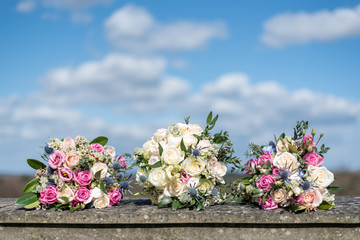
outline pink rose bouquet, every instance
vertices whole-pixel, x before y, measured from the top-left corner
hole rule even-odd
[[[330,149],[323,144],[319,147],[318,143],[323,136],[321,133],[318,140],[315,144],[314,140],[316,133],[313,128],[311,135],[307,135],[308,122],[300,121],[294,129],[294,136],[291,138],[283,134],[268,145],[259,146],[254,144],[250,144],[249,159],[247,163],[243,166],[237,166],[248,176],[241,180],[237,180],[233,183],[232,194],[234,198],[233,202],[243,202],[254,205],[258,205],[265,210],[270,210],[282,207],[288,207],[290,211],[315,211],[318,209],[322,209],[326,210],[334,207],[335,196],[329,192],[341,187],[330,186],[334,179],[334,174],[329,171],[326,167],[322,166],[324,159],[323,155]]]
[[[128,177],[126,177],[127,163],[125,156],[116,156],[114,147],[106,145],[108,140],[106,137],[99,137],[90,142],[84,137],[79,136],[74,139],[67,137],[62,140],[53,137],[44,148],[45,153],[41,156],[47,165],[40,161],[33,159],[27,159],[28,164],[37,171],[34,179],[27,184],[24,189],[25,195],[21,197],[16,201],[16,205],[22,206],[27,209],[48,209],[60,211],[67,209],[73,211],[92,207],[99,208],[109,207],[118,204],[130,186],[130,182]]]

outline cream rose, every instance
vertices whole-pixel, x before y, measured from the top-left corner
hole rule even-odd
[[[322,195],[319,190],[316,189],[311,192],[307,193],[304,194],[303,199],[304,202],[306,206],[314,207],[318,207],[322,202],[323,201],[322,196]]]
[[[116,154],[115,149],[114,147],[110,146],[108,148],[107,146],[106,152],[113,158],[114,158]]]
[[[186,147],[187,148],[192,145],[193,146],[195,146],[197,143],[198,139],[194,136],[191,134],[187,134],[183,136],[183,140],[184,144]]]
[[[70,203],[73,199],[74,201],[74,192],[70,189],[72,188],[66,187],[62,189],[63,190],[59,192],[58,197],[58,202],[62,204],[65,204],[65,201],[61,199],[60,198],[60,197],[64,197],[68,198],[68,199]]]
[[[324,188],[328,187],[334,180],[334,174],[331,172],[325,167],[317,167],[310,165],[308,165],[308,171],[310,174],[312,181],[314,181],[314,185]]]
[[[151,165],[155,164],[156,162],[160,161],[160,156],[158,155],[154,155],[150,156],[150,157],[148,161],[148,164]]]
[[[198,124],[189,124],[189,133],[198,135],[202,135],[200,134],[204,131],[203,130]]]
[[[107,177],[108,173],[108,166],[104,163],[99,163],[101,162],[97,163],[96,163],[92,166],[91,171],[93,177],[95,177],[95,174],[99,171],[101,170],[100,179],[105,179],[103,178]]]
[[[181,195],[184,191],[185,189],[186,183],[185,183],[180,179],[175,179],[167,184],[164,190],[164,196],[167,197],[172,197]]]
[[[154,133],[154,138],[155,142],[159,142],[165,140],[167,136],[168,130],[163,128],[156,130],[155,135]]]
[[[74,148],[75,146],[75,142],[72,138],[68,137],[67,137],[63,139],[61,146],[61,150],[64,151],[68,150],[70,148]]]
[[[186,187],[189,188],[197,187],[199,185],[200,179],[199,177],[191,177],[187,183]]]
[[[174,147],[166,147],[163,152],[162,154],[162,158],[164,161],[166,163],[170,165],[174,165],[179,163],[183,158],[183,154],[178,148]]]
[[[155,142],[154,138],[150,138],[147,142],[145,142],[143,146],[144,150],[145,157],[150,157],[152,155],[159,155],[159,147],[157,142]]]
[[[201,148],[201,152],[203,153],[206,153],[210,151],[211,149],[212,151],[212,146],[209,140],[203,140],[199,141],[199,142],[197,146],[200,150]]]
[[[93,201],[93,204],[95,208],[99,209],[107,207],[111,206],[110,205],[110,197],[108,195],[104,194],[102,197],[98,198]]]
[[[76,166],[79,165],[81,157],[81,154],[80,153],[75,151],[72,151],[70,152],[66,155],[65,164],[68,168],[72,169]]]
[[[188,132],[189,126],[189,125],[182,123],[177,123],[175,126],[181,131],[185,134]]]
[[[169,135],[167,141],[167,145],[173,147],[180,147],[180,143],[182,138],[180,137],[176,137],[172,135]]]
[[[270,195],[274,202],[278,204],[282,207],[285,207],[289,205],[290,203],[291,202],[287,201],[287,192],[283,189],[276,189],[270,193]]]
[[[223,176],[225,176],[226,172],[227,172],[227,168],[226,164],[222,163],[223,162],[214,161],[214,162],[209,164],[209,170],[210,174],[216,178],[219,182],[224,183]]]
[[[281,153],[277,153],[273,161],[274,166],[275,166],[280,169],[288,169],[289,171],[293,171],[293,170],[298,168],[300,164],[299,163],[294,155],[288,152],[285,152]]]
[[[148,179],[150,183],[154,186],[158,188],[162,188],[168,183],[168,179],[167,179],[165,171],[160,168],[154,168],[149,172]]]
[[[188,157],[182,164],[182,166],[187,173],[191,176],[197,176],[201,174],[201,173],[204,169],[206,165],[206,163],[202,160],[198,158],[196,158]]]
[[[201,182],[200,185],[198,189],[199,191],[204,193],[208,191],[213,189],[214,188],[214,184],[211,180],[207,179],[203,179],[205,180],[202,180],[202,184]]]
[[[99,198],[103,196],[104,194],[104,193],[100,188],[96,187],[91,190],[90,198],[93,199]]]

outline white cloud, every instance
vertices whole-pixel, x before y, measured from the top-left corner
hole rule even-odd
[[[93,16],[92,15],[88,13],[78,12],[74,12],[71,14],[71,18],[72,22],[81,24],[85,24],[91,22],[93,18]]]
[[[331,41],[360,35],[360,5],[353,8],[339,8],[332,11],[324,10],[313,13],[299,12],[301,13],[284,13],[272,17],[264,23],[264,32],[261,37],[262,42],[272,47],[283,47],[288,45],[303,44],[315,41],[320,42]]]
[[[208,42],[209,41],[214,38],[226,38],[227,32],[225,24],[221,22],[215,22],[203,23],[191,21],[182,21],[166,24],[156,22],[152,16],[143,8],[132,5],[128,5],[113,13],[104,23],[107,32],[107,36],[113,45],[119,48],[136,51],[168,50],[173,51],[191,50],[205,47]]]
[[[26,0],[19,2],[16,7],[16,10],[23,13],[28,13],[33,11],[36,7],[36,2],[32,0]]]

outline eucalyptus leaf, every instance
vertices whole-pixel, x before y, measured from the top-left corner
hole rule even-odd
[[[206,123],[207,125],[211,125],[212,117],[212,112],[210,112],[207,118]]]
[[[94,144],[97,143],[103,145],[101,146],[105,146],[107,144],[108,140],[108,138],[104,136],[100,136],[96,138],[90,142],[90,144]]]
[[[46,167],[46,165],[38,160],[34,159],[27,159],[27,161],[28,165],[34,169],[38,170],[39,169],[45,169]]]
[[[218,115],[216,115],[214,119],[210,122],[211,125],[215,125],[215,124],[218,119]]]
[[[171,203],[172,203],[173,199],[172,201],[172,198],[163,198],[158,204],[158,206],[165,206]]]
[[[24,193],[36,192],[36,187],[38,183],[38,178],[37,180],[36,178],[32,180],[26,184],[23,190]]]

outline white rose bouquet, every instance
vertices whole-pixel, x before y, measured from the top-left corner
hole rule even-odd
[[[115,148],[111,146],[107,146],[108,139],[102,136],[96,138],[90,142],[84,137],[79,136],[74,139],[67,137],[61,140],[56,138],[50,139],[49,143],[44,147],[45,153],[41,156],[43,160],[47,162],[48,166],[42,162],[34,159],[27,159],[28,164],[37,171],[35,175],[36,178],[29,182],[24,188],[25,195],[21,197],[16,201],[16,205],[22,206],[27,209],[48,209],[56,211],[61,211],[67,209],[72,211],[88,208],[103,208],[115,205],[121,200],[125,192],[129,186],[129,178],[125,176],[127,165],[125,157],[121,156],[116,157]]]
[[[233,195],[235,198],[233,203],[245,203],[258,205],[265,210],[275,209],[279,207],[289,207],[289,211],[315,211],[319,209],[327,210],[335,207],[334,201],[336,197],[328,191],[341,188],[329,185],[334,181],[334,174],[322,165],[324,161],[323,155],[330,149],[323,144],[318,148],[318,144],[324,133],[320,134],[318,141],[314,144],[314,138],[316,134],[315,129],[312,130],[311,135],[307,135],[308,121],[300,121],[294,129],[294,134],[293,138],[287,136],[283,133],[279,138],[275,139],[276,143],[272,142],[268,145],[259,146],[254,144],[250,144],[250,152],[246,155],[250,158],[244,166],[237,165],[239,169],[245,170],[245,174],[249,176],[241,180],[236,180],[233,184]]]
[[[207,118],[205,131],[198,124],[189,124],[189,118],[185,118],[185,123],[179,123],[172,125],[166,129],[158,129],[155,133],[148,141],[144,143],[142,148],[135,148],[134,155],[138,168],[136,176],[137,182],[144,187],[142,193],[148,195],[153,203],[159,206],[171,206],[173,210],[186,207],[195,208],[199,211],[210,204],[222,202],[226,193],[222,191],[221,186],[226,183],[223,178],[227,171],[227,167],[226,163],[240,163],[239,159],[233,156],[234,151],[227,132],[222,132],[212,135],[208,132],[215,127],[218,116],[213,118],[211,111]]]

